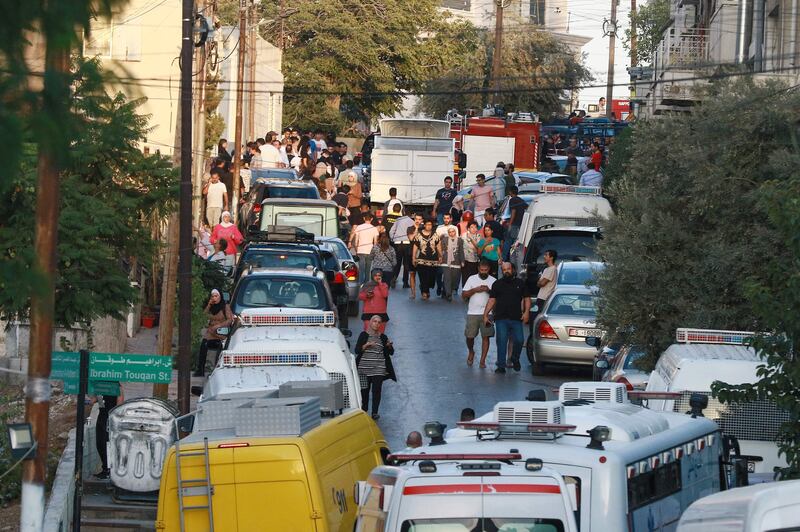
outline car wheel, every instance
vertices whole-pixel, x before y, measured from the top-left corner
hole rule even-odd
[[[544,364],[536,360],[536,358],[532,343],[530,340],[526,346],[526,351],[530,362],[532,366],[532,375],[545,375],[545,369]]]
[[[533,365],[534,363],[534,356],[533,352],[532,339],[531,340],[530,336],[526,342],[525,347],[527,358],[530,364]]]
[[[350,316],[355,317],[359,315],[359,305],[358,301],[350,301],[347,306],[347,315]]]

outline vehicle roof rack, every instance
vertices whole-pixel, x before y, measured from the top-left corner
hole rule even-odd
[[[259,231],[251,233],[247,240],[254,242],[271,242],[292,243],[315,244],[315,235],[300,228],[292,226],[274,225],[269,225],[266,231]]]
[[[697,343],[702,344],[744,345],[745,341],[753,336],[757,333],[745,331],[719,330],[708,329],[678,328],[676,331],[676,342],[687,344]]]
[[[514,460],[521,460],[523,456],[519,453],[481,453],[474,454],[452,453],[435,453],[431,454],[419,453],[399,453],[395,454],[391,454],[387,456],[387,461],[399,463],[403,462],[424,460],[439,461],[456,461],[479,460],[495,460],[507,462]]]

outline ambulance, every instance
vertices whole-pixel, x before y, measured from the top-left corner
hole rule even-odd
[[[646,392],[674,392],[676,398],[647,400],[647,406],[651,409],[686,414],[690,409],[691,395],[702,395],[707,401],[705,415],[719,424],[724,436],[736,438],[740,458],[747,459],[747,468],[751,482],[768,481],[773,479],[775,467],[787,467],[786,458],[779,455],[776,441],[782,424],[790,421],[789,412],[778,409],[774,403],[766,400],[757,400],[745,403],[724,404],[711,394],[711,385],[715,380],[731,384],[751,384],[759,381],[758,368],[764,363],[753,348],[745,345],[754,332],[680,328],[676,332],[676,343],[672,345],[662,354],[649,378]]]
[[[722,450],[719,428],[712,420],[667,412],[656,412],[631,403],[625,386],[619,383],[578,382],[561,384],[558,401],[498,402],[492,411],[445,434],[442,424],[428,423],[424,429],[431,438],[431,445],[388,456],[389,465],[377,467],[366,481],[359,484],[358,532],[483,531],[575,531],[588,532],[674,530],[683,511],[698,498],[720,491],[725,478],[721,473]]]
[[[322,410],[320,396],[314,394],[331,388],[323,382],[311,382],[318,390],[300,386],[309,396],[294,396],[291,388],[283,388],[279,397],[244,397],[201,400],[194,416],[191,434],[171,447],[165,458],[159,493],[155,530],[167,532],[251,532],[255,531],[296,532],[336,532],[353,530],[356,517],[354,486],[384,461],[389,448],[379,428],[365,412],[355,409],[332,415]]]
[[[334,326],[335,317],[333,312],[317,310],[280,308],[246,308],[237,316],[235,325],[218,360],[216,367],[207,380],[202,391],[201,400],[207,398],[232,398],[238,396],[250,396],[256,393],[276,393],[282,383],[293,381],[328,380],[342,382],[343,409],[360,408],[360,384],[354,357],[342,332]]]

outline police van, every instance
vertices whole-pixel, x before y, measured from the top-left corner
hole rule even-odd
[[[350,351],[346,338],[335,326],[334,312],[307,309],[273,308],[249,308],[242,310],[213,371],[205,383],[201,398],[229,398],[265,392],[276,394],[281,384],[292,381],[330,380],[341,383],[343,409],[360,408],[360,385],[354,356]]]
[[[500,402],[492,411],[449,432],[444,442],[442,425],[435,423],[426,424],[426,433],[433,437],[430,445],[389,456],[390,465],[376,468],[366,482],[359,484],[359,532],[417,532],[425,530],[470,531],[475,530],[508,531],[512,530],[605,532],[609,531],[674,530],[682,513],[693,501],[722,489],[720,430],[712,420],[667,412],[657,412],[631,403],[624,385],[618,383],[568,382],[559,387],[559,401]]]
[[[736,438],[740,457],[747,459],[747,466],[751,481],[772,480],[774,467],[787,467],[786,459],[778,455],[777,436],[782,424],[789,421],[789,413],[778,409],[774,403],[766,400],[759,400],[743,403],[724,404],[710,394],[713,381],[720,381],[730,384],[756,383],[759,379],[758,367],[764,363],[753,348],[746,346],[746,340],[753,336],[753,332],[680,328],[676,332],[676,343],[672,345],[662,354],[649,378],[646,392],[675,392],[675,398],[660,400],[648,400],[647,405],[650,409],[683,413],[690,410],[689,402],[692,395],[701,395],[707,397],[708,405],[705,409],[705,415],[719,424],[724,435]]]

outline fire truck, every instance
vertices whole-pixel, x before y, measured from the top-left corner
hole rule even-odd
[[[450,135],[454,139],[457,153],[465,155],[454,159],[460,166],[455,169],[455,175],[461,177],[458,185],[467,186],[475,183],[475,176],[480,173],[484,174],[488,177],[492,176],[498,162],[513,163],[517,170],[530,170],[538,168],[541,125],[537,116],[530,113],[510,113],[504,116],[465,116],[451,110],[446,117],[450,124]]]

